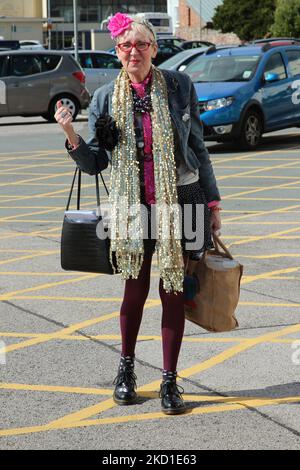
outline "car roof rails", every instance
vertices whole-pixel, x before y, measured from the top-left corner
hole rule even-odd
[[[206,50],[204,54],[207,55],[217,51],[217,49],[215,45],[211,45],[213,46],[209,46],[207,50]]]
[[[280,44],[274,43],[267,43],[263,45],[262,46],[261,50],[263,51],[261,52],[266,52],[270,49],[276,47],[288,46],[299,45],[300,47],[300,41],[298,42],[290,41],[290,43],[283,44],[285,43]],[[283,40],[282,40],[283,42],[285,41]]]
[[[270,43],[280,41],[291,41],[300,42],[300,38],[286,37],[273,37],[269,38],[254,40],[253,42],[254,44],[265,43]]]
[[[229,49],[233,49],[243,47],[245,47],[245,44],[225,44],[223,45],[215,45],[209,46],[207,50],[205,51],[204,55],[210,54],[214,52]]]

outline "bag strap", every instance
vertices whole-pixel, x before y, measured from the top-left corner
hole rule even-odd
[[[71,201],[73,191],[76,178],[78,172],[77,201],[77,210],[80,210],[81,185],[81,170],[77,167],[76,167],[73,178],[67,203],[66,208],[66,212],[67,210],[68,212]],[[100,198],[99,181],[98,174],[95,174],[96,195],[97,203],[97,207],[99,210],[100,206]],[[109,197],[109,193],[103,177],[101,172],[100,171],[100,175],[107,194]]]
[[[221,247],[228,257],[233,260],[234,259],[230,252],[229,251],[217,235],[213,233],[214,234],[212,234],[215,247],[216,250],[220,252],[219,247]]]

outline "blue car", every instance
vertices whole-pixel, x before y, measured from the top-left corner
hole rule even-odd
[[[184,70],[191,78],[195,85],[199,101],[199,109],[204,129],[205,140],[238,142],[239,146],[246,149],[254,149],[260,144],[262,134],[291,127],[300,126],[300,46],[295,45],[275,46],[271,44],[234,47],[218,49],[212,46],[203,54],[190,63]]]

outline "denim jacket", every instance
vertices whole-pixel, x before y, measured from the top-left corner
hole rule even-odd
[[[175,134],[175,159],[177,163],[182,161],[186,163],[187,168],[193,171],[199,168],[199,181],[208,202],[221,199],[217,186],[215,177],[209,155],[203,140],[203,131],[202,124],[199,118],[198,101],[195,89],[189,77],[185,74],[178,72],[162,70],[167,83],[168,93],[168,101],[170,113]],[[111,161],[111,153],[100,147],[98,141],[95,136],[95,123],[99,114],[104,113],[112,114],[112,97],[114,89],[114,81],[96,90],[90,105],[88,125],[89,127],[89,139],[86,143],[81,137],[79,145],[74,151],[65,143],[69,154],[81,170],[91,175],[98,173],[107,168],[109,161]]]

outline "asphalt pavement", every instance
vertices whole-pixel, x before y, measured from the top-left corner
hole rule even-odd
[[[120,355],[119,310],[123,292],[121,277],[63,271],[60,266],[60,235],[65,206],[75,165],[64,150],[64,137],[57,125],[45,122],[42,118],[17,118],[0,119],[0,342],[0,372],[1,416],[0,449],[154,449],[158,450],[233,449],[300,449],[300,322],[300,149],[299,128],[265,136],[260,148],[253,152],[243,152],[228,144],[208,143],[222,198],[222,239],[233,255],[244,265],[240,301],[236,313],[240,327],[228,333],[210,333],[187,321],[178,370],[189,412],[180,416],[167,416],[161,413],[158,392],[161,378],[162,356],[160,329],[161,309],[158,292],[158,273],[155,256],[152,270],[151,285],[136,350],[136,367],[139,403],[130,407],[118,406],[112,401],[113,383]],[[83,206],[91,209],[95,208],[94,180],[84,174]],[[86,136],[87,116],[80,116],[75,126],[81,135]],[[107,170],[103,175],[108,182],[109,175]]]

